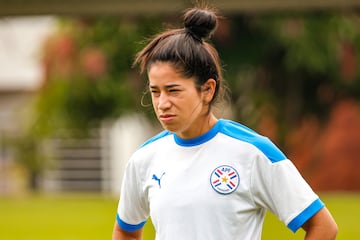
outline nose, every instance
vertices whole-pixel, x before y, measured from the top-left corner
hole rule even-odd
[[[157,105],[158,109],[164,111],[162,110],[166,110],[170,108],[171,106],[171,102],[168,95],[165,93],[161,93],[158,99],[158,103]]]

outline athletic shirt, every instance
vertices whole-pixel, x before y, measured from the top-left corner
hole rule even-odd
[[[228,120],[221,119],[207,133],[192,139],[182,139],[168,131],[164,131],[146,142],[133,154],[127,165],[123,181],[117,215],[117,222],[124,231],[133,231],[141,229],[150,215],[156,233],[156,240],[217,240],[221,239],[244,240],[261,239],[262,226],[266,210],[271,211],[294,232],[324,206],[319,198],[305,181],[292,163],[269,139],[238,123]]]

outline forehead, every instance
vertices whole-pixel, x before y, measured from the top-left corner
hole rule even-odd
[[[148,72],[149,85],[152,86],[173,85],[190,85],[188,84],[194,85],[194,79],[185,77],[170,63],[166,62],[155,62],[149,67]]]

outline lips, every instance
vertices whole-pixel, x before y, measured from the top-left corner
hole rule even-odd
[[[171,114],[161,114],[159,117],[159,119],[163,122],[168,122],[174,119],[175,117],[175,115]]]

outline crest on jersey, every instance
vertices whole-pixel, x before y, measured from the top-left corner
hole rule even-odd
[[[229,194],[235,191],[237,188],[240,182],[240,178],[238,173],[233,167],[225,165],[223,165],[214,169],[210,177],[210,183],[213,189],[217,192],[221,194]]]

